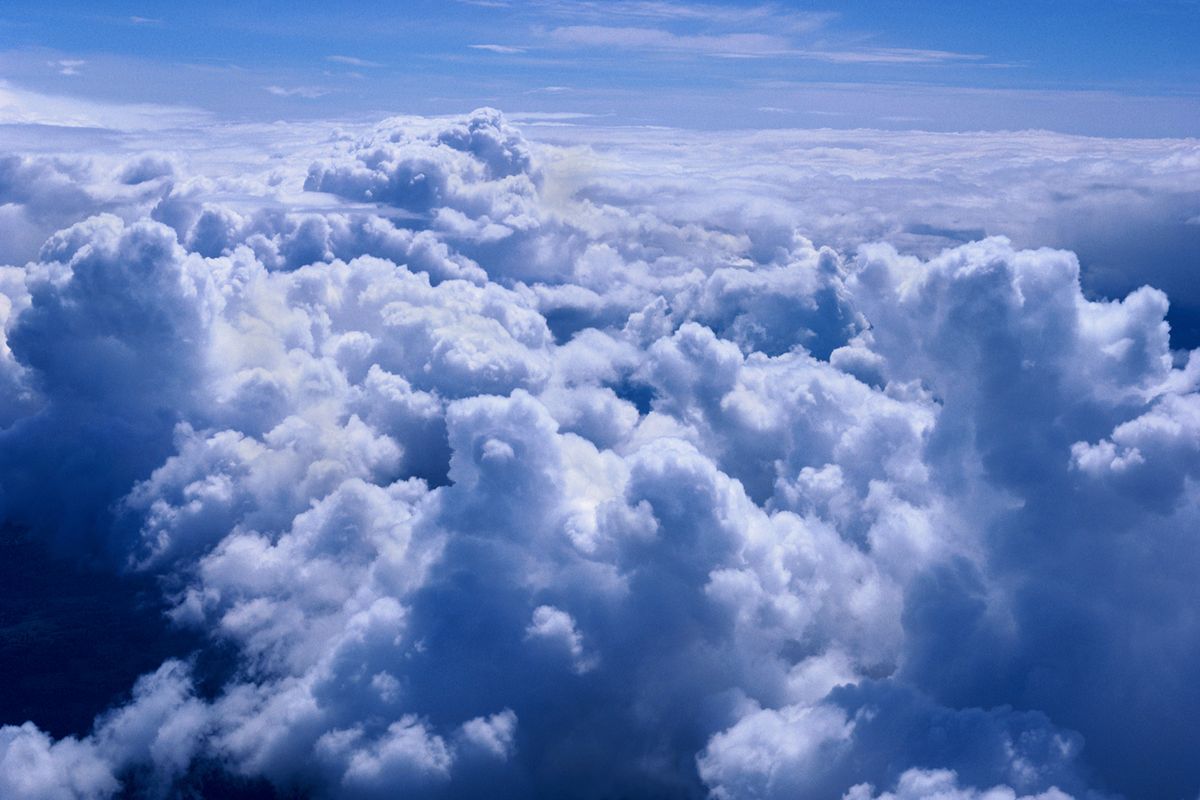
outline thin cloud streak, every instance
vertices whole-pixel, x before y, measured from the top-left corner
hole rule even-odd
[[[734,7],[712,4],[687,4],[667,2],[638,1],[605,3],[591,2],[563,2],[549,1],[532,4],[547,14],[567,18],[609,20],[616,18],[651,20],[667,23],[687,23],[717,25],[745,25],[750,22],[767,25],[776,30],[786,30],[794,33],[809,32],[822,28],[838,16],[836,12],[800,12],[782,9],[778,5],[768,4],[746,7]]]
[[[341,55],[329,55],[325,60],[331,62],[350,66],[374,68],[386,66],[381,63],[351,56]]]
[[[757,33],[735,33],[716,35],[679,35],[661,29],[640,27],[568,26],[552,30],[549,35],[552,40],[560,44],[590,47],[610,47],[720,55],[742,55],[765,56],[788,52],[789,42],[781,37]]]
[[[319,87],[306,86],[292,87],[283,87],[276,85],[263,86],[264,90],[273,95],[280,97],[297,97],[307,99],[316,99],[324,96],[330,94],[330,90]]]
[[[881,47],[857,49],[807,49],[795,47],[789,39],[776,35],[760,33],[742,33],[682,35],[658,28],[582,25],[556,28],[549,32],[548,37],[557,44],[597,48],[616,48],[730,57],[790,57],[839,64],[928,64],[984,60],[986,55],[927,49]]]
[[[527,52],[526,48],[520,47],[496,44],[485,43],[483,44],[469,44],[468,48],[502,54],[519,54]]]

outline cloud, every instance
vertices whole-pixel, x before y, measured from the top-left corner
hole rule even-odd
[[[1148,282],[1171,295],[1172,327],[1182,334],[1184,320],[1175,317],[1200,302],[1192,287],[1190,251],[1199,243],[1195,226],[1186,224],[1200,197],[1164,169],[1195,171],[1195,143],[1190,140],[1156,140],[1150,151],[1137,154],[1116,142],[1038,132],[963,135],[925,132],[763,130],[748,138],[742,134],[641,130],[634,132],[595,127],[539,136],[567,144],[584,141],[606,155],[602,172],[585,189],[612,202],[661,209],[663,214],[712,214],[721,207],[727,221],[755,219],[753,235],[760,241],[789,235],[796,219],[804,218],[803,233],[815,242],[849,252],[873,240],[888,240],[902,251],[929,258],[946,248],[989,234],[1005,234],[1020,247],[1057,246],[1080,253],[1086,290],[1120,297]],[[703,170],[709,183],[703,186],[663,170],[665,163],[684,174]],[[788,87],[771,86],[775,106]],[[1098,184],[1090,169],[1108,176],[1112,183]],[[1018,206],[1001,202],[1003,196],[1021,196]],[[1193,332],[1184,342],[1193,347],[1198,340]],[[1136,276],[1124,265],[1137,260]],[[810,103],[796,108],[813,115]],[[568,177],[574,165],[563,162]]]
[[[784,10],[773,4],[764,4],[733,7],[719,4],[663,2],[656,0],[622,0],[609,3],[583,2],[546,2],[542,4],[544,10],[551,14],[567,17],[599,19],[626,18],[669,23],[684,23],[714,25],[743,25],[755,23],[795,33],[802,33],[817,30],[836,18],[836,13],[826,12]]]
[[[283,97],[299,97],[305,99],[317,99],[330,93],[330,90],[321,87],[309,86],[283,87],[276,85],[263,86],[264,90],[276,96]]]
[[[162,793],[186,769],[206,723],[207,711],[193,693],[187,666],[171,660],[154,672],[137,680],[129,703],[98,718],[93,733],[81,740],[69,737],[53,741],[29,722],[20,726],[7,725],[0,728],[0,785],[8,796],[16,798],[110,798],[122,787],[117,775],[136,767],[141,771],[140,781],[148,790]]]
[[[91,729],[64,731],[18,719],[0,729],[0,787],[15,797],[167,796],[239,786],[309,797],[644,796],[919,798],[1184,797],[1200,787],[1191,748],[1200,629],[1178,611],[1195,605],[1199,357],[1172,345],[1168,294],[1148,286],[1110,297],[1085,290],[1088,264],[1070,252],[1025,243],[1082,207],[1156,209],[1186,204],[1194,143],[1087,140],[1043,134],[951,136],[864,131],[713,134],[585,127],[534,141],[494,108],[454,118],[393,117],[372,125],[221,126],[99,144],[89,153],[16,153],[0,165],[10,261],[0,272],[0,515],[24,537],[97,569],[140,574],[197,645],[129,684],[127,699],[95,698]]]
[[[58,74],[66,76],[76,76],[80,74],[80,68],[88,62],[77,59],[61,59],[48,64],[57,69]]]
[[[331,62],[350,66],[361,67],[380,67],[385,66],[378,62],[347,55],[329,55],[325,60]]]
[[[766,57],[785,53],[791,47],[784,37],[760,33],[696,34],[678,34],[661,29],[625,26],[577,25],[556,28],[549,32],[550,38],[558,44],[591,47],[611,47],[697,53],[710,55]]]
[[[526,630],[527,638],[538,639],[560,648],[571,658],[577,672],[584,673],[595,667],[595,662],[585,657],[582,637],[576,628],[573,618],[567,613],[551,606],[540,606],[534,610],[531,623]]]
[[[526,52],[526,48],[508,45],[492,44],[472,44],[468,46],[473,49],[482,50],[500,54],[517,54]]]
[[[156,130],[200,123],[211,116],[208,112],[192,108],[168,105],[104,103],[70,97],[40,93],[19,88],[0,80],[0,120],[7,124],[56,126],[80,128],[105,128],[115,130]]]
[[[647,2],[597,4],[585,3],[556,6],[551,9],[573,23],[551,27],[543,32],[548,41],[561,46],[629,49],[678,54],[690,54],[732,58],[794,58],[844,64],[909,65],[983,61],[986,56],[942,50],[895,47],[836,46],[836,40],[812,41],[811,33],[824,27],[835,15],[818,13],[789,13],[772,6],[738,7]]]
[[[902,48],[866,48],[855,50],[798,50],[793,54],[805,58],[839,64],[924,64],[984,60],[986,56],[975,54],[948,51]]]
[[[120,787],[109,766],[93,753],[92,749],[71,738],[53,742],[30,722],[20,726],[6,726],[0,729],[0,782],[7,795],[15,798],[60,797],[100,798],[112,795]]]
[[[1019,795],[1009,787],[996,786],[983,791],[970,787],[961,787],[954,772],[950,770],[927,770],[913,769],[905,772],[900,778],[894,791],[874,794],[871,786],[863,784],[853,787],[842,800],[923,800],[936,797],[946,800],[974,800],[986,797],[1011,797],[1020,800],[1069,800],[1069,796],[1055,788],[1036,795]]]

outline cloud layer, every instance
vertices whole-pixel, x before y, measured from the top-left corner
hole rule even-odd
[[[391,118],[367,130],[247,128],[221,170],[187,147],[147,154],[136,143],[73,160],[41,153],[7,158],[5,230],[13,232],[0,280],[0,516],[61,554],[156,578],[173,624],[196,632],[204,644],[144,676],[88,730],[57,738],[23,719],[0,728],[0,795],[22,798],[169,796],[218,780],[287,796],[839,798],[843,799],[1180,797],[1200,790],[1191,744],[1200,707],[1195,524],[1200,515],[1200,355],[1171,347],[1168,296],[1148,286],[1111,299],[1083,291],[1079,258],[1067,250],[1027,249],[986,229],[949,230],[948,206],[979,190],[935,181],[927,213],[802,197],[803,179],[787,171],[766,195],[755,165],[727,166],[694,146],[679,170],[650,144],[629,155],[597,144],[533,143],[496,110],[456,119]],[[1152,154],[1119,159],[1068,139],[1025,144],[1165,182],[1143,164],[1198,168],[1195,143],[1158,143]],[[822,185],[862,188],[884,146],[829,155],[849,172]],[[1020,189],[1057,173],[1042,165],[1011,182]],[[256,159],[249,143],[267,140],[275,157]]]

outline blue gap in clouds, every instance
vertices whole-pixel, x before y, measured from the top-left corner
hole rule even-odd
[[[171,626],[164,616],[159,588],[147,577],[124,577],[49,553],[43,544],[16,526],[0,527],[0,684],[0,724],[20,724],[29,720],[55,736],[86,735],[95,716],[123,698],[138,676],[157,668],[165,659],[188,654],[200,643],[197,635]]]
[[[1079,256],[1083,289],[1089,297],[1120,298],[1142,286],[1149,285],[1166,292],[1170,303],[1166,319],[1170,327],[1170,343],[1173,350],[1189,350],[1200,346],[1200,225],[1168,222],[1140,227],[1133,232],[1122,230],[1080,237],[1068,244]]]
[[[190,656],[200,695],[214,697],[236,669],[236,655],[225,647],[204,644],[201,633],[172,626],[166,618],[161,589],[149,576],[114,575],[109,564],[98,568],[50,552],[44,543],[12,524],[0,525],[0,688],[0,725],[19,725],[29,720],[54,737],[87,735],[96,715],[127,701],[130,688],[139,676],[154,670],[169,658]],[[266,781],[230,775],[220,764],[202,758],[192,763],[172,796],[240,800],[273,800],[284,797]],[[152,796],[137,774],[126,776],[121,798]]]

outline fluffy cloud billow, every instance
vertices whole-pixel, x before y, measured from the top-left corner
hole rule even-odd
[[[735,800],[805,797],[853,800],[1175,798],[1200,792],[1196,742],[1200,544],[1200,356],[1172,340],[1169,295],[1148,285],[1120,295],[1087,290],[1090,267],[1069,250],[1027,248],[1038,227],[996,223],[932,247],[962,186],[950,178],[918,230],[912,207],[846,207],[831,194],[846,176],[813,160],[769,175],[748,164],[740,182],[696,133],[686,156],[661,153],[657,131],[639,146],[629,133],[538,136],[487,108],[455,119],[392,118],[371,126],[242,126],[211,130],[235,155],[217,162],[176,133],[149,153],[136,136],[83,156],[26,152],[3,160],[5,264],[0,270],[0,509],[5,525],[61,560],[152,587],[166,624],[195,642],[94,705],[92,727],[53,731],[35,715],[0,726],[0,795],[16,798],[188,797],[708,797]],[[1195,142],[1130,147],[1046,135],[1005,156],[1028,183],[1028,154],[1063,153],[1053,170],[1078,183],[1100,163],[1157,186],[1163,164],[1196,159]],[[754,140],[760,162],[804,148],[781,133]],[[965,172],[984,135],[944,146]],[[804,185],[826,193],[818,215]]]

